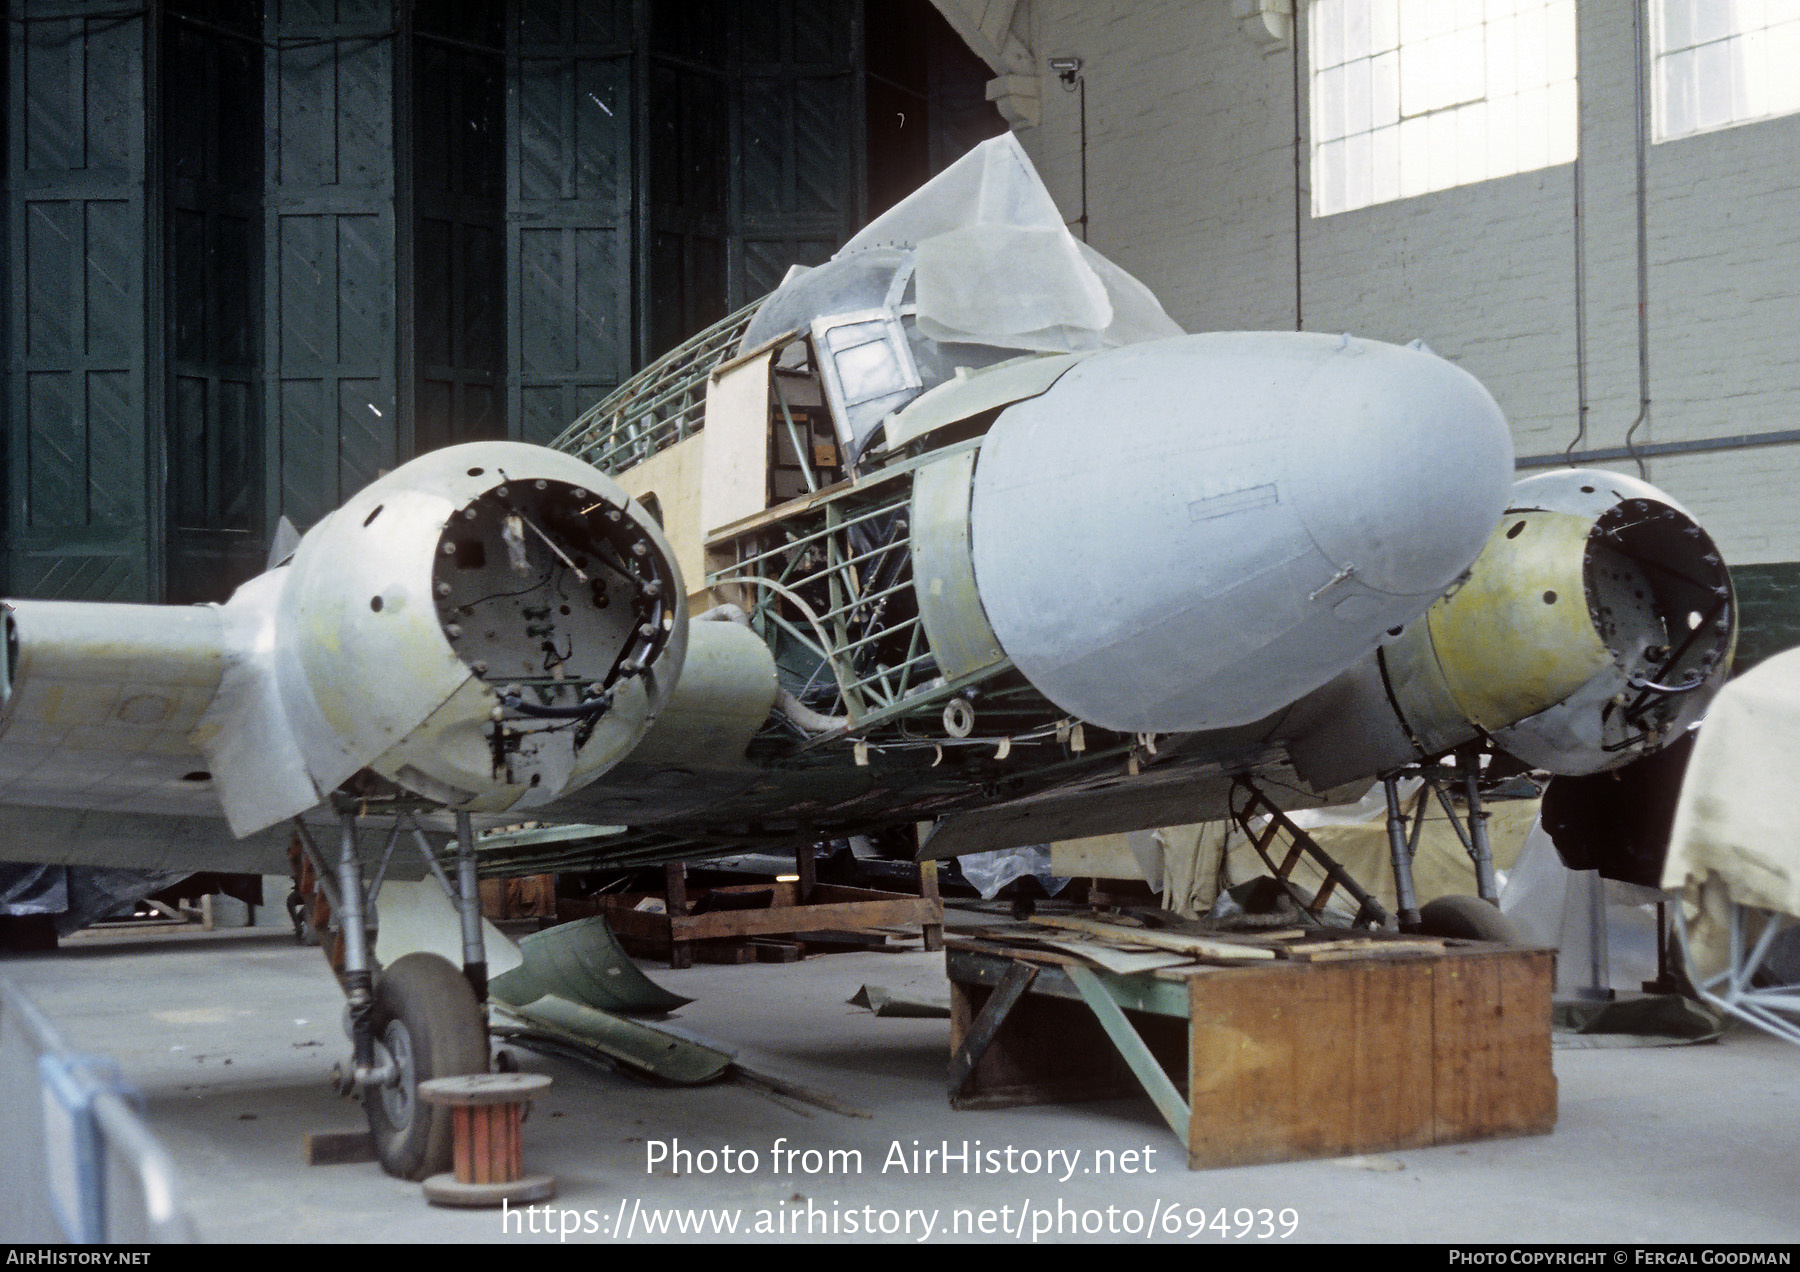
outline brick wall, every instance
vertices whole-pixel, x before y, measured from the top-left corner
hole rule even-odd
[[[1240,30],[1229,0],[1145,0],[1128,7],[1034,0],[1027,20],[1037,56],[1080,55],[1087,84],[1090,241],[1154,288],[1176,320],[1191,329],[1292,328],[1296,320],[1292,73],[1289,51],[1257,44]],[[1398,340],[1418,337],[1483,380],[1511,418],[1520,455],[1562,451],[1577,433],[1573,170],[1567,165],[1318,219],[1302,218],[1299,277],[1304,326]],[[1648,168],[1651,419],[1635,440],[1669,442],[1800,427],[1800,154],[1800,117],[1787,117],[1650,147]],[[1618,447],[1638,412],[1631,7],[1585,0],[1579,5],[1589,401],[1586,447]],[[1653,458],[1649,476],[1696,512],[1737,567],[1800,560],[1800,521],[1792,513],[1800,480],[1800,446]],[[1045,75],[1042,125],[1020,135],[1066,214],[1079,212],[1077,97]]]

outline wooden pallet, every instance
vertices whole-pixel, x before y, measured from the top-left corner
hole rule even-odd
[[[726,896],[769,893],[769,904],[753,909],[717,909],[702,913],[684,913],[697,905],[674,887],[664,894],[636,893],[606,897],[605,914],[620,939],[644,941],[660,953],[666,951],[671,967],[689,967],[695,952],[727,961],[756,961],[760,954],[751,938],[800,937],[809,932],[867,931],[895,927],[921,930],[929,947],[942,936],[943,904],[936,894],[924,897],[816,883],[803,901],[799,883],[771,882],[710,889],[711,893]],[[662,901],[665,910],[656,912],[637,908],[647,899]],[[721,949],[726,942],[742,953]]]

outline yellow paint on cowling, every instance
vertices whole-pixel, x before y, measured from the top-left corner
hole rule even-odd
[[[1435,603],[1426,616],[1431,639],[1447,691],[1469,720],[1486,730],[1503,728],[1560,702],[1612,662],[1611,654],[1594,628],[1585,597],[1584,568],[1592,518],[1534,510],[1506,514],[1472,567],[1471,577],[1460,589]]]

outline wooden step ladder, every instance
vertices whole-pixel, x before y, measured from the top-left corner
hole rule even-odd
[[[1308,918],[1323,926],[1323,914],[1334,893],[1340,888],[1359,905],[1352,926],[1374,928],[1392,927],[1392,918],[1382,905],[1355,881],[1313,838],[1246,778],[1238,777],[1229,803],[1232,819],[1254,847],[1276,879],[1280,881]],[[1303,859],[1310,859],[1326,878],[1309,900],[1303,888],[1293,880],[1293,873]],[[1279,838],[1286,835],[1288,848],[1278,865],[1272,853]],[[1267,819],[1260,831],[1251,824],[1259,815]]]

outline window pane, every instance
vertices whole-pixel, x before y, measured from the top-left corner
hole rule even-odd
[[[1371,60],[1371,118],[1373,126],[1379,128],[1397,123],[1400,117],[1399,104],[1399,54],[1391,51],[1377,56]],[[1795,27],[1796,32],[1800,34],[1800,26]]]
[[[1693,45],[1693,0],[1660,0],[1661,19],[1654,28],[1660,32],[1663,41],[1662,48],[1670,50],[1684,49]]]
[[[1377,54],[1398,48],[1399,36],[1397,0],[1370,0],[1370,51]]]
[[[1733,0],[1693,0],[1694,14],[1693,40],[1697,44],[1721,40],[1729,36],[1734,28],[1732,17]]]
[[[1354,2],[1343,4],[1343,53],[1346,61],[1366,59],[1374,51],[1371,45],[1371,16],[1367,5]]]
[[[1577,145],[1575,0],[1316,0],[1309,11],[1314,163],[1314,214],[1320,216],[1572,159]],[[1656,21],[1665,25],[1672,19],[1658,7]],[[1670,5],[1692,5],[1696,0],[1666,0]],[[1759,0],[1796,6],[1800,0]]]
[[[1317,104],[1316,125],[1318,139],[1323,143],[1341,138],[1345,132],[1344,91],[1345,71],[1343,67],[1335,67],[1322,72],[1316,80]]]
[[[1315,67],[1321,69],[1340,64],[1344,59],[1342,8],[1345,3],[1354,3],[1356,0],[1316,0],[1311,11],[1310,18]]]
[[[1800,47],[1792,34],[1800,24],[1800,0],[1656,0],[1650,34],[1655,71],[1654,130],[1657,141],[1800,111]]]
[[[1371,182],[1371,202],[1378,203],[1396,200],[1400,197],[1399,127],[1389,126],[1372,133]]]

